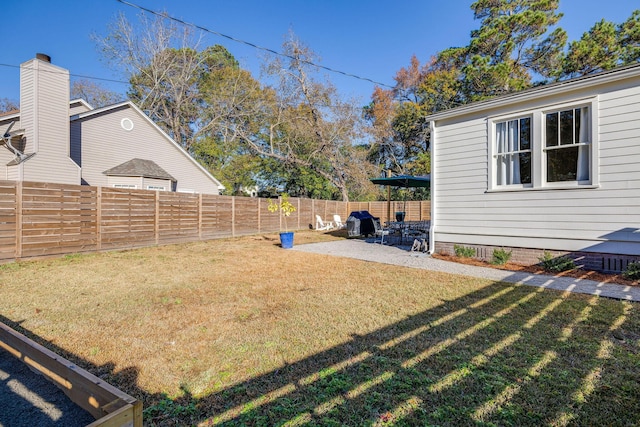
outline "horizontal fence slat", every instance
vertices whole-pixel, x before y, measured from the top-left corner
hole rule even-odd
[[[349,202],[290,198],[290,202],[298,209],[285,222],[278,212],[268,212],[269,199],[231,196],[159,192],[151,190],[102,188],[88,186],[31,182],[0,181],[0,261],[4,262],[21,258],[55,256],[69,253],[132,248],[158,244],[173,243],[311,228],[315,227],[315,215],[331,222],[337,213],[345,223],[351,211],[368,210],[373,215],[386,222],[387,202]],[[391,202],[391,212],[401,209],[406,213],[405,220],[430,220],[430,201],[412,202]]]

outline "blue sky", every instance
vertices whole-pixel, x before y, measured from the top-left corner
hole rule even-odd
[[[322,65],[390,85],[394,82],[393,77],[400,68],[409,64],[410,57],[415,54],[423,63],[438,52],[449,47],[467,45],[471,31],[481,24],[474,20],[470,7],[472,0],[386,0],[180,0],[127,0],[144,7],[160,11],[165,10],[171,15],[221,33],[278,51],[286,34],[291,30],[306,44],[320,56]],[[4,47],[0,55],[0,98],[19,99],[19,64],[34,57],[38,51],[50,55],[54,64],[70,70],[71,74],[109,79],[123,79],[103,63],[90,34],[106,34],[108,25],[120,11],[134,23],[141,11],[114,0],[21,0],[2,3],[3,16],[10,17],[0,29]],[[565,14],[559,24],[569,33],[569,40],[576,40],[596,22],[603,18],[618,23],[625,21],[634,9],[640,8],[638,0],[560,0],[560,11]],[[222,44],[257,78],[263,52],[208,33],[203,40],[205,45]],[[375,87],[373,83],[332,73],[324,72],[344,96],[355,97],[366,103]],[[126,92],[125,84],[98,82],[114,91]]]

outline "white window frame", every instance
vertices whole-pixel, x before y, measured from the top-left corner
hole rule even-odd
[[[597,188],[599,184],[598,168],[599,164],[598,155],[599,151],[597,114],[598,106],[598,96],[584,99],[578,99],[562,103],[519,111],[506,115],[487,117],[488,147],[488,192],[513,191],[526,191],[581,188]],[[549,182],[547,179],[546,114],[583,107],[589,107],[589,115],[588,144],[578,144],[590,147],[589,156],[589,180],[579,181],[571,181]],[[497,160],[498,156],[497,137],[496,132],[498,123],[524,118],[531,116],[531,180],[532,184],[520,184],[498,185],[497,175],[498,171]]]
[[[508,117],[503,120],[493,120],[491,123],[490,141],[493,152],[491,161],[493,168],[492,179],[493,187],[498,188],[520,189],[533,187],[533,131],[534,121],[531,114],[525,114]],[[531,157],[531,183],[499,184],[498,174],[501,173],[498,166],[498,162],[501,157],[513,156],[526,153],[530,153]],[[516,122],[518,127],[518,145],[520,142],[520,120],[529,118],[530,124],[530,134],[529,149],[521,149],[505,151],[501,152],[498,148],[499,139],[497,135],[499,125],[504,123],[506,125],[512,122]]]
[[[594,165],[597,160],[597,151],[596,147],[597,141],[597,135],[595,131],[594,133],[596,116],[594,113],[596,106],[596,102],[584,102],[580,103],[567,103],[544,109],[541,113],[541,152],[542,156],[541,163],[542,183],[547,188],[573,188],[596,185],[598,181],[597,173],[597,169]],[[590,149],[588,155],[588,174],[589,178],[586,180],[562,181],[548,181],[547,170],[547,161],[548,157],[547,153],[561,148],[552,147],[550,148],[546,147],[546,120],[547,114],[584,108],[588,107],[588,122],[587,136],[588,142],[571,144],[573,146],[583,147],[588,146]]]
[[[164,191],[166,191],[166,187],[165,186],[155,185],[147,185],[147,190]]]
[[[115,183],[117,184],[113,184],[114,189],[115,188],[126,189],[137,189],[137,185],[133,184],[121,184]]]

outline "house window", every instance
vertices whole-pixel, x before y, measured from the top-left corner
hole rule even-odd
[[[506,185],[527,184],[531,184],[531,162],[532,158],[531,141],[531,117],[525,117],[506,121],[497,122],[495,127],[496,131],[495,137],[496,145],[496,161],[497,185],[501,186]]]
[[[164,186],[152,185],[148,185],[147,188],[148,190],[165,191],[165,187]]]
[[[113,184],[114,188],[131,189],[136,189],[137,187],[137,185],[129,184]]]
[[[598,185],[597,168],[597,144],[593,112],[597,109],[596,105],[597,99],[588,102],[560,105],[549,108],[541,108],[522,112],[517,115],[492,118],[488,120],[489,129],[490,169],[491,177],[489,190],[506,191],[531,189],[593,187]]]
[[[544,151],[546,158],[546,182],[577,181],[590,181],[590,140],[589,107],[580,107],[545,113],[545,144]]]

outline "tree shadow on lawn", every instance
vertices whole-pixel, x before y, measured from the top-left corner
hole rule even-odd
[[[173,401],[162,395],[149,394],[136,386],[136,367],[115,373],[111,366],[91,366],[49,343],[39,342],[95,374],[145,402],[145,425],[184,425],[195,424],[219,426],[244,425],[533,425],[632,425],[640,422],[640,387],[637,382],[640,372],[640,316],[637,304],[524,286],[495,283],[458,299],[446,301],[435,307],[364,335],[353,336],[349,341],[275,370],[200,397],[187,394]],[[2,320],[20,331],[19,325]]]

